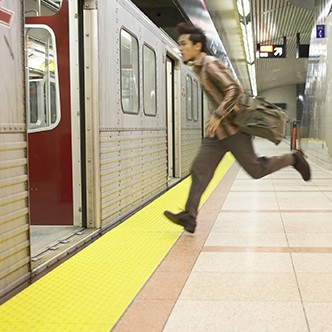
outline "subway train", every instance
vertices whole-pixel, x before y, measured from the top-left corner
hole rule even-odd
[[[190,67],[183,64],[175,41],[155,25],[129,0],[97,1],[18,1],[2,0],[0,9],[9,15],[5,25],[0,25],[0,41],[3,51],[0,65],[3,79],[0,84],[6,94],[2,100],[0,139],[0,225],[2,229],[0,236],[0,299],[6,299],[77,250],[113,227],[189,174],[192,161],[199,147],[203,133],[203,125],[207,112],[207,102]]]
[[[70,15],[72,2],[62,1],[61,9],[53,16],[26,17],[27,71],[28,83],[28,136],[30,196],[30,216],[32,225],[72,225],[99,228],[105,228],[127,215],[166,189],[173,180],[188,175],[191,161],[199,145],[202,134],[201,107],[201,92],[197,81],[189,68],[182,64],[173,42],[127,1],[100,1],[97,8],[89,8],[89,1],[83,9],[83,49],[78,41],[77,18]]]

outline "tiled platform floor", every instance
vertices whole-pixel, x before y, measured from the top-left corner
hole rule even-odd
[[[312,181],[305,183],[294,169],[290,167],[259,180],[253,180],[235,164],[200,211],[198,219],[199,224],[196,234],[184,233],[114,328],[115,332],[136,331],[192,332],[223,331],[286,331],[313,332],[332,331],[332,172],[324,170],[309,161],[312,169]],[[260,155],[275,155],[289,152],[288,146],[282,143],[277,147],[267,141],[255,139],[255,144]]]

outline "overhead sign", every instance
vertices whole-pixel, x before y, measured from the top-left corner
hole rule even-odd
[[[258,44],[259,59],[260,58],[284,58],[286,57],[285,46],[283,45],[266,44],[262,45]]]
[[[325,25],[323,24],[318,24],[320,25],[316,25],[316,38],[325,38]]]

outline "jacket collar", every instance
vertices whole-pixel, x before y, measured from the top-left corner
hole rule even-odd
[[[205,61],[205,59],[207,55],[205,52],[202,52],[199,57],[199,58],[194,61],[193,60],[192,66],[193,64],[193,68],[196,73],[199,73],[200,72]]]

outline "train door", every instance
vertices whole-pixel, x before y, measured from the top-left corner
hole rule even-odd
[[[77,160],[73,155],[80,143],[72,137],[76,127],[72,107],[74,98],[71,92],[72,86],[70,55],[75,54],[71,49],[69,15],[69,0],[63,0],[55,3],[41,1],[38,9],[32,7],[37,3],[33,1],[26,0],[26,13],[32,12],[35,16],[26,17],[25,23],[26,53],[27,99],[28,141],[28,151],[30,194],[30,219],[32,225],[53,225],[80,226],[81,222],[80,214],[76,213],[79,204],[74,196],[74,189],[80,187],[79,180],[80,167],[73,162]],[[75,195],[82,196],[78,190]],[[71,1],[71,6],[75,3]],[[78,108],[75,113],[79,113]]]

